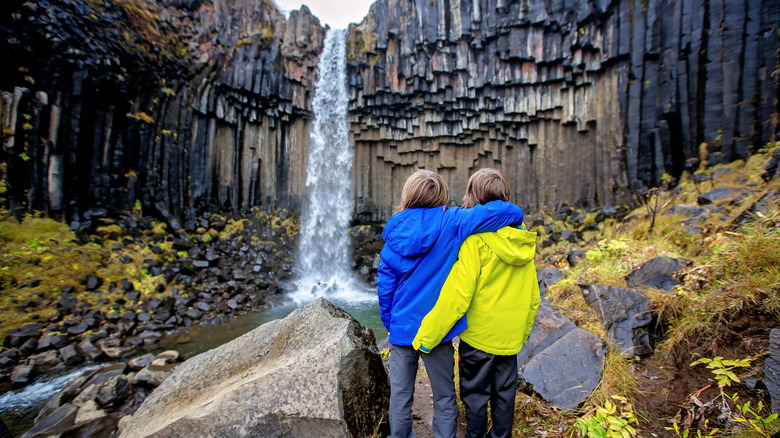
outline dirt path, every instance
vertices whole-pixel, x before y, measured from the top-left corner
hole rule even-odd
[[[432,427],[433,414],[434,410],[433,405],[432,392],[428,376],[426,372],[422,361],[420,361],[415,386],[414,402],[412,410],[413,418],[413,429],[417,438],[433,438]],[[465,424],[463,421],[463,413],[461,412],[459,419],[457,437],[463,437],[465,433]]]

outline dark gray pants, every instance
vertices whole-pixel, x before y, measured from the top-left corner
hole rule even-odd
[[[473,347],[461,340],[459,347],[460,396],[465,408],[467,423],[465,438],[481,438],[486,436],[487,428],[487,405],[490,400],[492,425],[489,436],[495,438],[511,438],[514,419],[514,409],[518,376],[516,355],[505,356],[489,354]]]
[[[415,437],[412,427],[412,409],[416,377],[419,357],[422,357],[431,384],[434,405],[433,434],[435,438],[452,438],[456,437],[458,409],[454,384],[454,350],[451,341],[443,343],[436,347],[429,353],[419,353],[410,346],[390,345],[389,373],[391,388],[389,418],[392,438],[406,438]]]

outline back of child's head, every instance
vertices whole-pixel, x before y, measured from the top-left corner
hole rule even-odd
[[[468,181],[466,193],[463,198],[463,208],[471,208],[478,204],[484,204],[491,201],[498,200],[509,201],[510,197],[510,192],[508,182],[505,176],[498,170],[491,168],[487,168],[479,170],[472,175]]]
[[[429,208],[447,205],[449,201],[449,196],[448,187],[440,175],[435,172],[428,170],[420,169],[413,173],[406,181],[402,193],[402,197],[401,204],[396,208],[396,213],[408,208]]]

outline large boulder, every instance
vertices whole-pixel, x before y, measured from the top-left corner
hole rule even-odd
[[[546,305],[541,305],[539,309],[529,338],[518,355],[519,379],[521,388],[527,388],[538,394],[547,401],[565,409],[574,409],[589,396],[599,383],[602,373],[605,349],[603,339],[577,327],[570,321]]]
[[[651,354],[653,350],[650,339],[650,326],[652,321],[651,302],[647,296],[635,290],[606,286],[586,284],[579,284],[585,298],[589,305],[599,314],[611,340],[621,349],[621,354],[629,356]]]
[[[683,259],[659,256],[648,261],[639,268],[628,274],[626,278],[627,285],[630,287],[645,287],[669,291],[679,284],[673,277],[675,272],[685,269],[691,265],[691,261]]]
[[[372,333],[343,311],[323,299],[319,299],[281,319],[265,324],[231,342],[187,360],[148,397],[121,433],[123,438],[196,436],[205,437],[230,436],[272,437],[279,436],[314,436],[343,437],[372,435],[386,413],[389,399],[389,383]]]

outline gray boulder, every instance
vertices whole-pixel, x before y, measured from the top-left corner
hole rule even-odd
[[[780,329],[772,329],[770,332],[770,344],[769,348],[770,356],[764,361],[764,377],[763,381],[766,386],[771,397],[771,404],[772,412],[780,414]]]
[[[29,438],[46,437],[63,433],[72,427],[79,410],[77,406],[69,403],[65,403],[44,419],[36,424],[21,437],[24,438]]]
[[[745,191],[739,188],[731,187],[720,187],[711,191],[698,195],[697,201],[699,205],[703,205],[714,204],[727,201],[731,203],[737,202],[746,195]]]
[[[659,256],[652,259],[643,264],[641,267],[628,274],[626,280],[628,287],[645,287],[669,291],[679,284],[673,277],[674,273],[690,266],[692,261],[683,259]]]
[[[585,298],[589,305],[599,314],[611,340],[620,348],[622,354],[630,356],[651,354],[653,350],[650,340],[649,327],[652,321],[651,304],[647,296],[634,290],[614,287],[585,284],[579,284]]]
[[[534,391],[547,401],[565,409],[574,409],[591,394],[601,380],[605,350],[603,339],[577,327],[570,321],[546,305],[541,305],[539,309],[529,338],[518,355],[519,379],[521,388]]]
[[[700,225],[706,222],[716,209],[712,205],[699,206],[684,204],[676,205],[663,212],[666,215],[680,215],[689,218],[683,222],[689,226],[695,226]]]
[[[32,365],[27,365],[23,364],[15,367],[12,372],[10,379],[12,384],[17,385],[24,385],[28,383],[32,376],[34,368]]]
[[[323,299],[318,299],[281,320],[269,322],[231,342],[187,360],[147,398],[123,430],[121,437],[126,438],[154,436],[159,438],[185,436],[215,437],[220,436],[314,436],[343,437],[373,435],[375,429],[387,412],[389,385],[372,333],[343,311]]]
[[[547,286],[548,287],[560,280],[564,278],[561,270],[555,267],[551,268],[547,268],[540,270],[537,274],[537,280],[539,284],[540,295],[544,297]]]

